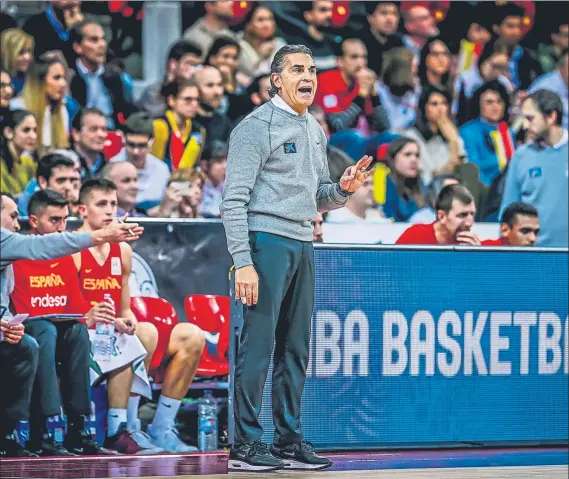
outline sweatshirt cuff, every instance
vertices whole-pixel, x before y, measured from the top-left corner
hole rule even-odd
[[[249,265],[252,265],[253,263],[250,251],[241,251],[243,252],[239,252],[232,255],[234,264],[236,269]]]
[[[339,195],[344,198],[346,198],[350,197],[353,193],[354,192],[345,191],[347,190],[342,189],[339,183],[336,183],[336,190]]]

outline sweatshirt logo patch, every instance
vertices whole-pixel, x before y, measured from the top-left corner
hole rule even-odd
[[[293,153],[297,153],[297,151],[295,143],[284,143],[283,147],[284,149],[284,153],[287,154]]]
[[[529,169],[529,177],[532,178],[538,178],[542,176],[542,169],[539,167],[536,167]]]

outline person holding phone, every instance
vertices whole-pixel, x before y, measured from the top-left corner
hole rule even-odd
[[[171,177],[163,199],[160,205],[147,211],[149,216],[164,218],[201,218],[199,208],[202,202],[203,193],[203,189],[206,177],[202,172],[195,170],[182,169],[174,172]]]

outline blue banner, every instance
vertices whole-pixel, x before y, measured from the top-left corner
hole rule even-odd
[[[302,423],[306,438],[322,448],[348,448],[455,443],[504,443],[512,441],[568,441],[568,256],[566,252],[478,251],[372,249],[362,250],[318,249],[316,253],[316,303],[312,321],[311,356],[303,401]],[[267,443],[271,443],[273,430],[270,408],[271,370],[266,384],[261,417]]]

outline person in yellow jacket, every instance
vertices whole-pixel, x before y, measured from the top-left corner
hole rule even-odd
[[[196,114],[199,104],[199,88],[192,80],[183,80],[169,83],[161,90],[168,107],[164,116],[154,120],[154,142],[151,150],[151,154],[165,161],[172,170],[184,168],[192,168],[200,161],[207,131],[197,122],[193,119]]]

